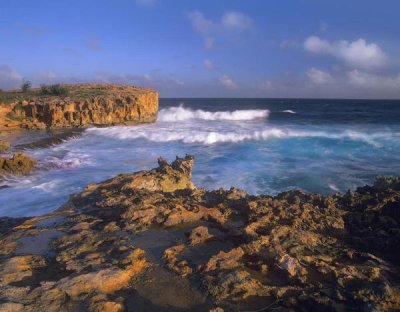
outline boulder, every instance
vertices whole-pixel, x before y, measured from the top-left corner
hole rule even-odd
[[[8,151],[10,147],[10,143],[2,140],[0,140],[0,154]]]
[[[191,245],[196,245],[201,244],[215,237],[211,234],[209,232],[208,228],[205,226],[198,226],[191,231],[189,235],[189,241]]]
[[[0,157],[0,174],[26,175],[32,172],[37,163],[37,161],[24,153],[16,153],[10,158],[4,157]]]

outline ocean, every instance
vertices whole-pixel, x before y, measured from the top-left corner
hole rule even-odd
[[[193,154],[196,158],[193,174],[194,183],[199,187],[210,189],[237,187],[245,190],[251,194],[274,194],[291,189],[327,194],[346,191],[370,183],[379,175],[400,175],[400,101],[349,100],[267,99],[161,99],[158,121],[153,124],[86,129],[81,135],[67,139],[63,143],[49,147],[28,149],[24,151],[39,160],[39,170],[32,175],[19,178],[10,178],[0,183],[0,216],[26,216],[41,215],[56,209],[68,200],[70,194],[80,192],[85,185],[110,178],[120,173],[149,169],[157,166],[157,158],[161,156],[170,161],[178,155]],[[13,138],[13,144],[25,143],[29,137]]]

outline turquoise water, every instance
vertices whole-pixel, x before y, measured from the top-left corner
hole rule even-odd
[[[67,200],[70,194],[78,192],[89,183],[101,181],[122,172],[131,172],[155,167],[159,156],[172,160],[178,155],[193,154],[197,157],[192,177],[196,185],[207,189],[239,187],[253,194],[267,193],[272,194],[294,188],[326,194],[345,191],[372,182],[376,175],[400,175],[400,101],[288,100],[232,99],[163,99],[161,103],[158,121],[154,124],[129,127],[92,128],[85,131],[79,137],[71,138],[61,144],[47,148],[29,149],[26,152],[39,160],[40,170],[28,177],[7,179],[3,184],[9,187],[0,189],[0,215],[15,216],[40,215],[55,209]]]

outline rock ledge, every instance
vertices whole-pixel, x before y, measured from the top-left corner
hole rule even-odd
[[[342,195],[324,196],[297,191],[284,192],[276,196],[251,196],[238,189],[208,191],[195,187],[191,181],[191,171],[194,159],[191,155],[171,163],[159,158],[159,167],[152,170],[120,175],[104,182],[90,185],[81,193],[74,196],[56,212],[30,219],[0,219],[2,235],[0,239],[0,311],[261,311],[269,309],[276,311],[342,311],[349,310],[372,311],[394,311],[400,309],[400,255],[396,252],[400,247],[400,178],[378,178],[374,185],[362,187]]]

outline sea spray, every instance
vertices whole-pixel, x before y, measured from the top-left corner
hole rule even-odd
[[[372,182],[376,175],[400,175],[400,155],[396,152],[400,147],[400,105],[370,102],[348,103],[321,101],[311,105],[307,99],[298,102],[287,100],[283,103],[274,104],[274,100],[250,99],[184,99],[185,106],[179,106],[180,100],[161,100],[158,122],[151,124],[87,129],[78,137],[70,138],[58,145],[26,149],[28,154],[39,160],[39,169],[33,175],[22,178],[11,178],[4,181],[0,190],[0,215],[14,216],[39,215],[57,208],[68,200],[70,195],[81,191],[85,185],[110,178],[118,174],[154,168],[160,155],[171,162],[176,155],[195,154],[196,164],[193,173],[193,179],[196,186],[211,189],[236,187],[241,188],[252,194],[272,194],[293,188],[328,194],[345,191]],[[282,113],[289,108],[297,114]]]

